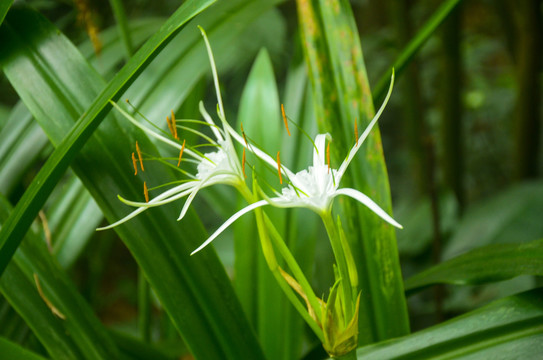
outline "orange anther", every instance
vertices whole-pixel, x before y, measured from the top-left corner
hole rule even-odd
[[[134,152],[132,152],[132,160],[135,171],[134,175],[137,175],[138,170],[137,169],[137,160],[136,160]]]
[[[147,187],[146,182],[144,182],[144,194],[146,202],[149,202],[148,188]]]
[[[285,105],[281,104],[281,110],[283,119],[288,135],[291,136],[289,129],[288,124],[287,118],[285,114],[284,106]]]
[[[245,178],[247,178],[247,176],[245,172],[246,155],[246,152],[244,147],[243,151],[242,160],[242,169],[244,177]]]
[[[140,162],[141,170],[144,171],[144,166],[143,164],[141,152],[137,141],[136,142],[136,148],[138,156],[139,162]]]
[[[280,183],[281,185],[283,181],[282,180],[281,170],[280,157],[280,151],[278,151],[277,154],[277,158],[278,172]]]
[[[326,149],[326,155],[328,167],[328,174],[330,171],[330,142],[329,142]]]
[[[181,162],[183,153],[185,148],[185,140],[186,142],[185,138],[182,145],[182,148],[180,150],[178,162],[177,167],[179,167]]]
[[[179,139],[177,131],[176,121],[174,112],[171,109],[171,123],[173,131],[173,134],[174,138],[178,140]]]
[[[358,134],[357,119],[355,118],[354,124],[354,128],[355,136],[356,146],[358,146]]]
[[[167,124],[171,134],[175,137],[174,130],[172,126],[172,123],[169,116],[166,117]]]
[[[241,128],[241,130],[243,138],[245,142],[245,145],[248,146],[248,144],[246,136],[243,128],[243,124],[241,123],[240,122]]]

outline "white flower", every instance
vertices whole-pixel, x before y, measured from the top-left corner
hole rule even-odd
[[[216,147],[215,151],[203,154],[185,147],[177,142],[167,138],[141,124],[116,104],[111,102],[114,107],[118,110],[133,124],[149,135],[179,150],[181,155],[188,155],[191,159],[184,160],[197,163],[197,171],[196,175],[187,174],[190,179],[166,191],[147,202],[138,202],[126,200],[119,196],[120,200],[127,204],[139,208],[122,219],[108,226],[96,230],[103,230],[113,228],[131,219],[151,207],[160,206],[182,198],[188,196],[180,213],[178,220],[183,218],[196,195],[200,189],[217,184],[228,184],[236,187],[244,184],[245,178],[242,167],[238,159],[230,134],[233,130],[227,123],[220,93],[218,79],[215,64],[209,43],[204,31],[200,27],[206,46],[211,66],[218,104],[217,112],[223,126],[223,130],[217,126],[205,109],[201,101],[199,105],[200,112],[213,133],[215,140],[195,130],[191,130],[206,139],[211,145]],[[173,122],[172,127],[177,126]]]
[[[362,203],[387,222],[401,229],[403,227],[366,195],[359,191],[351,188],[339,188],[340,182],[352,160],[382,113],[391,95],[394,79],[393,75],[388,93],[381,107],[351,150],[341,165],[338,170],[329,168],[325,161],[325,151],[326,139],[331,137],[327,134],[318,134],[314,140],[313,165],[295,174],[284,166],[280,166],[281,172],[289,179],[289,185],[283,188],[280,193],[276,193],[277,196],[253,203],[239,211],[229,219],[199,247],[192,254],[196,253],[206,246],[231,224],[244,214],[262,206],[269,205],[288,208],[295,207],[303,207],[308,208],[321,215],[331,211],[332,202],[335,197],[341,195],[349,196]],[[268,155],[254,146],[245,144],[243,140],[231,127],[226,127],[233,137],[264,161],[273,166],[277,166],[276,162]]]
[[[217,150],[202,154],[185,147],[177,142],[171,140],[141,124],[116,104],[112,103],[128,120],[151,136],[181,151],[183,148],[183,156],[190,156],[185,161],[195,162],[198,166],[196,175],[187,174],[190,178],[181,184],[170,189],[155,197],[148,202],[139,202],[127,200],[119,196],[120,200],[128,205],[139,208],[122,219],[108,226],[97,229],[103,230],[115,227],[131,219],[151,207],[160,206],[182,198],[188,196],[179,216],[178,221],[183,218],[196,195],[200,189],[217,184],[225,184],[236,186],[244,183],[244,175],[229,134],[216,126],[200,102],[200,110],[204,118],[211,128],[216,139],[206,137]]]

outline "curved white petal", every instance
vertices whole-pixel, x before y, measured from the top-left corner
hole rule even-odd
[[[334,196],[341,195],[345,195],[351,197],[367,206],[371,210],[380,217],[387,222],[396,227],[401,229],[404,228],[382,209],[372,200],[368,196],[358,191],[351,188],[344,188],[337,190]]]
[[[222,136],[216,126],[211,117],[206,110],[204,106],[202,101],[200,101],[199,105],[199,109],[206,122],[210,124],[210,127],[217,140],[221,141],[225,141],[224,140]]]
[[[132,212],[128,215],[114,223],[104,227],[97,228],[96,230],[99,231],[111,229],[115,227],[128,221],[141,213],[148,209],[147,207],[140,207]]]
[[[348,155],[338,170],[338,173],[340,180],[345,172],[349,164],[354,157],[361,146],[380,117],[386,106],[388,102],[391,95],[394,83],[394,71],[392,71],[391,81],[388,92],[380,108],[365,130],[359,138],[356,145],[350,150]]]
[[[206,241],[191,253],[191,256],[198,252],[210,243],[227,228],[240,217],[245,214],[259,207],[267,205],[269,203],[265,200],[261,200],[249,205],[236,213],[231,217],[216,230]]]
[[[324,166],[325,164],[325,144],[327,136],[327,134],[318,134],[315,138],[315,146],[313,152],[313,166],[315,167],[320,166]]]
[[[143,207],[147,208],[161,206],[179,199],[184,197],[188,195],[192,192],[195,185],[193,185],[189,188],[184,190],[179,190],[175,195],[164,197],[159,198],[162,194],[154,198],[148,202],[137,202],[125,199],[118,195],[119,200],[127,205],[135,207]]]
[[[124,199],[119,195],[118,197],[120,201],[128,205],[137,207],[139,208],[135,210],[128,215],[114,223],[107,226],[95,229],[98,231],[110,229],[119,225],[133,218],[141,213],[151,207],[158,206],[175,200],[183,197],[187,195],[192,191],[191,188],[195,187],[195,183],[191,182],[189,183],[182,184],[167,191],[159,195],[147,203],[148,202],[136,202]],[[175,196],[168,197],[173,194]]]
[[[206,34],[204,30],[201,26],[198,26],[203,36],[207,51],[212,71],[218,104],[219,108],[219,112],[222,117],[225,118],[225,114],[223,106],[221,97],[218,77],[215,63],[212,51]]]

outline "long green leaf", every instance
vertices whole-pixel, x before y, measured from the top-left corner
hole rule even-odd
[[[357,30],[349,2],[341,0],[330,1],[308,0],[297,0],[305,56],[313,91],[315,114],[320,132],[329,132],[333,138],[331,149],[334,163],[338,164],[343,160],[355,141],[354,123],[356,118],[363,130],[374,114],[373,105]],[[359,323],[359,345],[403,335],[410,332],[394,229],[365,208],[355,207],[353,201],[343,201],[343,208],[346,218],[345,223],[350,238],[353,254],[358,265],[361,293]],[[376,126],[357,155],[358,161],[352,161],[350,173],[354,180],[345,179],[343,186],[353,186],[368,195],[386,211],[391,213],[390,192],[379,131]]]
[[[500,281],[523,275],[536,275],[543,276],[543,239],[521,244],[498,244],[486,246],[469,252],[434,266],[406,280],[405,285],[407,291],[412,292],[431,285],[441,283],[464,285],[475,285]]]
[[[18,103],[12,110],[6,124],[0,133],[0,182],[2,185],[1,193],[5,196],[9,196],[16,185],[20,182],[23,175],[36,161],[49,142],[43,131],[33,120],[31,115],[22,103]]]
[[[0,2],[0,25],[1,25],[7,13],[13,2],[13,0],[3,0],[1,1]]]
[[[357,352],[357,357],[362,360],[385,359],[535,359],[540,357],[543,351],[543,288],[539,288],[530,291],[496,301],[479,309],[425,330],[397,339],[361,348]]]
[[[397,76],[400,76],[411,60],[425,43],[435,32],[438,27],[445,21],[448,16],[462,0],[447,0],[439,7],[412,39],[405,47],[392,65]],[[376,106],[382,102],[386,94],[391,74],[391,71],[387,71],[379,80],[372,93]]]
[[[173,221],[179,213],[172,207],[161,207],[142,214],[128,224],[117,227],[117,231],[136,259],[194,356],[198,358],[228,358],[235,359],[245,356],[257,359],[262,357],[261,350],[245,318],[226,275],[214,252],[208,250],[195,258],[188,255],[205,237],[199,222],[192,212],[187,215],[182,228]],[[19,38],[13,33],[9,37],[13,50],[23,48],[27,53],[13,60],[4,68],[11,82],[53,142],[58,144],[69,130],[71,122],[87,109],[82,119],[90,122],[95,116],[103,117],[111,94],[116,95],[128,85],[127,79],[139,68],[138,60],[144,61],[158,48],[152,45],[179,27],[173,25],[186,20],[187,12],[196,2],[187,2],[166,24],[132,59],[105,89],[91,107],[86,109],[103,85],[98,75],[89,68],[71,44],[41,18],[24,10],[13,23],[24,27],[16,35],[29,36],[18,44],[13,44]],[[134,178],[129,154],[137,139],[143,150],[155,155],[157,151],[142,133],[129,126],[121,127],[110,117],[99,129],[96,135],[84,148],[72,166],[110,221],[116,220],[127,214],[128,208],[116,199],[117,193],[129,198],[141,198],[142,180]],[[147,163],[146,180],[158,184],[174,180],[173,174],[159,164]],[[26,86],[27,77],[34,79],[33,86]],[[74,79],[87,86],[78,86]],[[199,2],[202,6],[210,2]]]
[[[16,344],[11,342],[8,340],[0,337],[0,352],[3,358],[13,360],[46,360],[44,358],[28,350],[27,350]]]

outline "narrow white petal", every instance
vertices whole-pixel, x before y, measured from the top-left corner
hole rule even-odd
[[[204,106],[202,101],[200,101],[199,106],[200,112],[204,118],[206,122],[210,124],[210,127],[213,133],[218,141],[224,141],[223,137],[222,136],[216,126],[211,117],[206,110]]]
[[[104,227],[97,228],[96,230],[98,231],[107,230],[115,227],[128,221],[143,212],[149,208],[144,207],[140,207],[132,212],[130,214],[114,223]]]
[[[225,114],[222,102],[217,72],[215,63],[212,51],[206,34],[204,30],[201,26],[198,26],[201,32],[205,42],[206,47],[208,54],[208,56],[211,66],[214,82],[219,108],[220,114],[225,118]]]
[[[159,206],[170,202],[183,197],[189,194],[192,188],[197,185],[193,182],[188,182],[175,187],[159,195],[148,202],[136,202],[124,199],[119,194],[118,198],[124,203],[128,205],[138,207],[138,209],[130,213],[130,214],[114,223],[104,227],[99,228],[96,230],[103,230],[110,229],[123,223],[133,218],[139,214],[146,210],[150,207]],[[175,195],[171,197],[171,195]]]
[[[353,198],[367,206],[367,207],[384,220],[394,226],[401,229],[404,228],[382,209],[372,200],[368,196],[358,191],[351,188],[343,188],[338,190],[337,190],[334,196],[341,195],[346,195]]]
[[[177,220],[179,221],[185,216],[188,209],[199,190],[204,187],[209,185],[211,184],[205,184],[207,179],[203,179],[196,187],[191,190],[190,194],[184,204],[180,214]]]
[[[188,195],[193,191],[192,188],[196,186],[194,185],[190,188],[186,189],[183,191],[178,191],[175,195],[164,197],[159,198],[162,194],[154,198],[148,202],[137,202],[125,199],[119,196],[120,201],[130,206],[139,207],[147,207],[145,208],[161,206],[179,199],[184,197]]]
[[[190,191],[190,194],[185,203],[177,220],[179,221],[185,216],[188,209],[195,197],[199,190],[206,187],[217,184],[222,183],[227,183],[223,180],[217,180],[216,177],[222,175],[231,173],[224,171],[216,171],[210,173],[207,177],[199,181],[198,185],[193,187]]]
[[[359,138],[357,144],[350,150],[348,155],[338,170],[338,177],[341,178],[345,172],[349,164],[354,157],[361,146],[380,117],[386,106],[388,102],[391,95],[394,83],[394,70],[392,73],[391,80],[388,92],[380,108],[365,130]]]
[[[325,164],[325,144],[327,135],[325,134],[318,134],[315,138],[315,145],[313,153],[313,166],[315,167],[320,166],[324,166]]]
[[[231,217],[216,230],[206,241],[190,254],[193,255],[201,250],[210,243],[227,228],[240,217],[245,214],[257,208],[268,204],[267,200],[261,200],[257,202],[249,205],[236,213]]]

